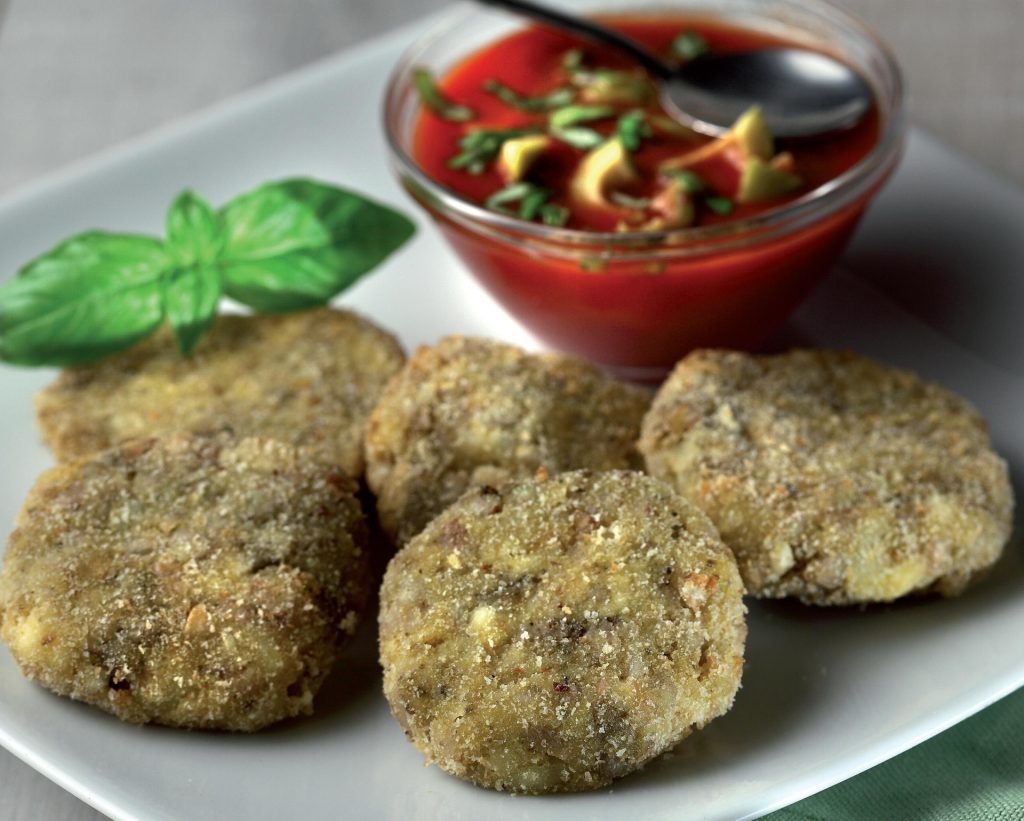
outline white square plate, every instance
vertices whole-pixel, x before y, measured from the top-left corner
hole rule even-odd
[[[246,737],[129,726],[97,711],[53,696],[23,679],[5,651],[0,651],[0,743],[93,806],[115,818],[349,818],[442,819],[695,818],[754,817],[836,783],[942,730],[1024,684],[1024,561],[1016,541],[991,577],[959,600],[914,602],[862,612],[752,603],[745,683],[732,712],[640,773],[601,793],[555,798],[514,798],[474,788],[429,767],[403,736],[381,696],[372,630],[365,630],[321,695],[316,716]],[[915,133],[904,164],[869,216],[843,265],[789,323],[789,341],[851,348],[918,371],[969,397],[989,419],[997,448],[1008,458],[1019,481],[1024,463],[1024,336],[1019,318],[1024,292],[1024,194],[1011,188]],[[377,110],[386,74],[403,47],[435,20],[413,26],[255,91],[205,115],[129,145],[0,203],[0,271],[8,272],[71,232],[89,228],[160,233],[166,204],[184,187],[191,187],[218,203],[268,178],[307,175],[333,180],[414,210],[387,172]],[[342,298],[415,345],[457,330],[495,336],[534,348],[537,344],[472,283],[423,218],[418,236],[408,248]],[[31,397],[53,374],[2,367],[0,373],[0,529],[8,530],[33,479],[51,462],[34,432]]]

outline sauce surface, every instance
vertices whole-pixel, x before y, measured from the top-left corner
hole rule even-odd
[[[431,178],[480,206],[510,183],[493,161],[476,174],[451,166],[451,160],[461,152],[460,139],[481,128],[547,130],[550,112],[527,112],[508,104],[487,87],[496,80],[523,96],[544,95],[571,84],[570,70],[565,67],[566,54],[578,49],[587,69],[641,71],[615,50],[544,27],[529,27],[498,40],[468,57],[438,81],[438,87],[452,102],[472,108],[472,120],[454,123],[425,106],[417,123],[413,147],[414,158]],[[712,142],[711,138],[684,130],[671,131],[658,125],[666,115],[655,96],[644,104],[615,105],[615,116],[580,124],[608,138],[614,134],[618,115],[641,108],[651,129],[630,154],[638,178],[618,187],[619,201],[599,206],[586,204],[570,196],[571,181],[587,151],[556,139],[528,169],[525,179],[550,192],[550,203],[566,207],[565,227],[595,231],[611,231],[642,227],[641,212],[621,205],[623,199],[652,200],[666,187],[662,164]],[[857,126],[847,131],[813,139],[776,141],[775,152],[791,152],[800,187],[762,202],[738,202],[719,184],[714,167],[701,174],[706,191],[692,198],[695,210],[691,224],[704,225],[744,219],[791,202],[843,173],[868,154],[878,141],[880,126],[876,107]],[[731,27],[710,19],[674,15],[654,17],[608,17],[603,20],[658,54],[669,55],[673,41],[683,33],[697,34],[714,54],[793,44],[755,31]],[[727,208],[712,208],[728,197]]]

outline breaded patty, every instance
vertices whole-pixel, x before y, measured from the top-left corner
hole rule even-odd
[[[61,462],[107,448],[126,439],[178,430],[204,434],[227,431],[239,436],[260,435],[312,449],[353,477],[363,470],[362,443],[366,419],[389,378],[402,366],[405,357],[394,337],[349,311],[325,309],[285,315],[221,316],[188,360],[181,357],[169,332],[164,331],[128,350],[94,365],[69,369],[37,396],[36,405],[44,438]]]
[[[25,674],[55,692],[95,705],[131,722],[230,730],[254,730],[281,719],[311,712],[313,697],[333,664],[343,640],[353,632],[370,588],[365,523],[354,494],[355,483],[332,467],[319,466],[291,445],[260,438],[226,442],[174,433],[165,439],[139,439],[46,472],[32,489],[9,542],[0,581],[0,635]]]
[[[397,544],[404,544],[471,485],[498,485],[511,478],[531,477],[541,467],[552,473],[574,469],[638,469],[642,463],[634,443],[651,396],[644,390],[615,381],[588,363],[556,354],[530,355],[513,346],[489,340],[451,336],[440,341],[434,348],[421,347],[387,388],[369,420],[366,439],[367,483],[376,495],[381,525]]]
[[[982,419],[966,401],[913,375],[846,352],[802,350],[765,358],[724,351],[699,351],[682,360],[661,389],[645,421],[640,445],[651,473],[665,479],[708,514],[736,555],[749,592],[762,597],[795,597],[812,604],[846,604],[892,600],[913,592],[960,593],[970,580],[997,560],[1010,534],[1013,501],[1006,463],[993,451]]]
[[[381,589],[380,648],[385,692],[395,717],[417,747],[447,772],[486,787],[513,792],[544,793],[594,789],[635,770],[730,708],[740,682],[746,631],[741,580],[734,560],[706,516],[661,482],[639,473],[574,471],[553,478],[471,489],[392,558]]]

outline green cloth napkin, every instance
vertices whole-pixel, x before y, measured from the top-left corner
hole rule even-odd
[[[849,780],[766,817],[770,821],[862,821],[866,819],[893,819],[897,821],[1024,821],[1024,689],[1020,689],[971,718],[914,748]]]

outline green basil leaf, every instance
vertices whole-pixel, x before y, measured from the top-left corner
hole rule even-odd
[[[444,119],[455,122],[466,122],[472,120],[475,116],[475,112],[469,107],[452,102],[440,89],[430,71],[424,68],[418,68],[413,71],[413,82],[423,104],[429,109]]]
[[[182,355],[189,355],[209,327],[217,313],[217,308],[221,295],[221,276],[217,268],[209,267],[189,266],[175,271],[165,280],[164,305],[167,318],[175,335],[178,347]]]
[[[198,265],[207,266],[215,263],[224,244],[225,236],[222,218],[204,199],[187,190],[180,193],[171,205],[166,218],[166,225],[168,252],[180,266]]]
[[[405,215],[353,192],[310,180],[298,179],[265,184],[231,201],[222,211],[227,235],[221,265],[224,293],[260,311],[273,313],[298,310],[323,304],[379,264],[412,236],[416,227]]]
[[[163,318],[163,291],[161,280],[173,266],[162,242],[150,237],[87,232],[73,237],[26,265],[15,278],[0,286],[0,359],[13,364],[36,366],[66,366],[91,362],[134,344],[155,330]]]

